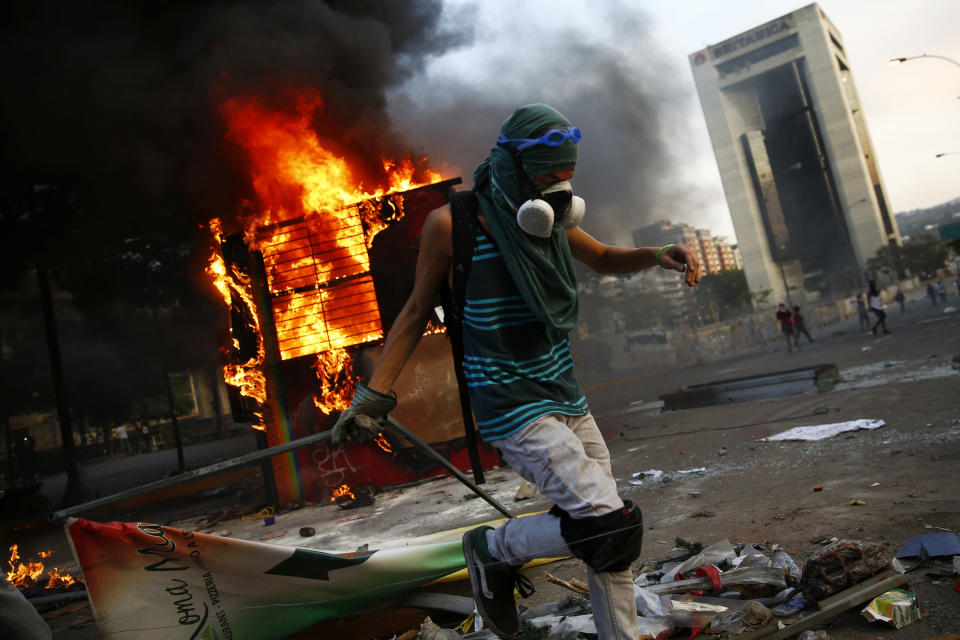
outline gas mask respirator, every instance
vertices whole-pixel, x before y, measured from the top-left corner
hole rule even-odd
[[[551,235],[554,224],[559,224],[566,229],[571,229],[579,225],[585,214],[585,201],[581,197],[573,195],[572,184],[568,181],[562,181],[549,186],[532,199],[528,200],[521,205],[517,211],[517,222],[520,228],[526,233],[537,237],[546,238]]]

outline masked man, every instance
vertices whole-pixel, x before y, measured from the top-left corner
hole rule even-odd
[[[551,106],[536,104],[518,108],[503,124],[495,147],[474,173],[477,234],[462,314],[465,375],[479,433],[518,474],[534,484],[557,505],[548,513],[510,520],[498,528],[479,527],[465,533],[462,544],[475,599],[486,626],[505,639],[520,632],[513,587],[528,596],[532,585],[517,569],[533,558],[574,554],[585,561],[594,619],[601,639],[634,640],[639,634],[630,565],[640,554],[642,522],[639,508],[619,498],[608,451],[574,374],[567,333],[577,325],[578,299],[574,258],[603,274],[628,274],[656,266],[681,272],[690,287],[699,281],[700,271],[696,253],[685,245],[629,249],[602,244],[578,226],[584,212],[584,200],[572,194],[571,180],[576,166],[580,131]],[[424,223],[413,291],[391,329],[380,360],[367,385],[361,383],[350,408],[342,414],[334,428],[333,442],[358,440],[376,431],[375,421],[397,405],[391,387],[422,335],[439,291],[452,282],[452,215],[449,205],[432,212]]]

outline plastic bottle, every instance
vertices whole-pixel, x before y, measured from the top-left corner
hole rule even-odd
[[[795,585],[799,580],[801,576],[801,571],[789,554],[782,550],[778,550],[772,553],[772,557],[773,566],[784,571],[785,577],[789,585]]]

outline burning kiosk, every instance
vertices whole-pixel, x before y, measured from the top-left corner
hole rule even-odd
[[[445,203],[457,178],[361,201],[332,212],[316,212],[224,237],[216,230],[222,241],[222,279],[229,291],[231,334],[225,349],[225,376],[233,386],[232,405],[235,420],[246,421],[263,430],[263,443],[273,447],[332,427],[329,415],[348,407],[358,376],[366,378],[376,361],[380,345],[412,288],[420,231],[427,213]],[[273,458],[272,465],[279,503],[349,497],[351,488],[405,484],[443,472],[435,463],[413,448],[383,436],[370,443],[335,447],[319,444]],[[470,466],[452,357],[438,314],[395,385],[399,403],[393,415],[462,469]],[[480,445],[479,460],[484,468],[498,463],[494,450]]]

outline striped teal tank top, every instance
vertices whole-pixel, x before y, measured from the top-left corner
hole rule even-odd
[[[544,415],[555,413],[571,416],[585,415],[590,409],[574,375],[569,341],[566,332],[550,328],[534,316],[522,298],[497,247],[478,224],[477,238],[466,290],[463,318],[464,371],[479,432],[486,442],[506,437]]]

